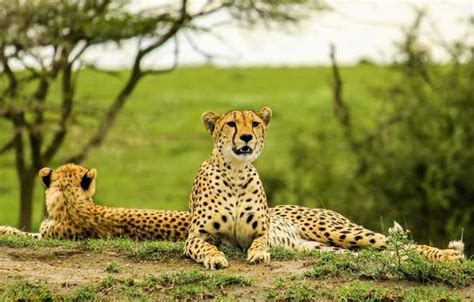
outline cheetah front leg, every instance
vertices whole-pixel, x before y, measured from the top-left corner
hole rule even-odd
[[[190,233],[185,243],[185,254],[189,257],[199,263],[203,263],[206,269],[216,270],[214,269],[224,268],[228,266],[228,262],[224,254],[220,251],[213,245],[207,242],[208,236],[205,234],[197,233]]]
[[[255,239],[252,243],[250,247],[247,252],[247,261],[252,264],[259,263],[269,263],[270,259],[268,236],[269,235],[265,234]]]

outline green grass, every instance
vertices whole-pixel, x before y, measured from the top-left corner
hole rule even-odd
[[[337,285],[325,283],[316,285],[316,286],[308,282],[281,278],[275,282],[274,287],[268,291],[266,297],[268,300],[287,301],[312,301],[316,300],[355,301],[460,301],[459,296],[446,287],[441,286],[412,286],[404,287],[388,283],[387,284],[370,281],[361,281],[357,280]]]
[[[361,250],[356,253],[348,253],[336,254],[329,252],[321,252],[317,251],[298,253],[292,252],[279,248],[271,249],[272,261],[285,261],[304,260],[313,268],[304,274],[306,278],[320,280],[331,278],[337,278],[347,280],[405,280],[425,284],[432,284],[445,285],[454,288],[460,288],[471,284],[474,280],[474,260],[467,260],[461,263],[431,262],[414,252],[406,252],[402,261],[398,259],[390,245],[388,251]],[[164,241],[136,241],[123,239],[71,241],[67,240],[38,240],[13,236],[0,236],[0,247],[8,247],[56,248],[73,249],[96,253],[111,251],[117,254],[136,260],[168,261],[172,259],[185,259],[182,242],[177,243]],[[231,261],[245,261],[246,257],[245,253],[238,249],[223,245],[221,249]],[[121,271],[121,267],[116,263],[110,262],[105,269],[108,273],[117,273]]]
[[[399,263],[394,255],[389,252],[383,252],[364,250],[355,255],[353,254],[344,254],[338,255],[327,253],[323,253],[313,261],[313,269],[305,273],[305,277],[314,279],[341,278],[348,280],[353,280],[357,279],[364,280],[370,279],[379,281],[388,280],[403,280],[414,281],[423,284],[441,284],[456,288],[464,287],[471,284],[474,279],[474,261],[469,260],[462,263],[430,262],[413,252],[410,256]]]
[[[162,76],[144,78],[125,106],[112,130],[102,146],[93,152],[83,165],[98,168],[98,179],[96,201],[106,205],[141,208],[186,209],[194,176],[201,163],[209,156],[212,146],[211,140],[201,124],[200,117],[205,110],[224,112],[233,109],[257,109],[262,106],[269,106],[275,111],[264,153],[256,163],[263,177],[288,168],[289,153],[296,134],[302,132],[305,128],[334,127],[331,108],[330,69],[325,67],[303,68],[277,68],[221,69],[210,67],[184,68]],[[64,159],[77,148],[77,142],[83,142],[93,130],[99,118],[125,79],[125,72],[118,78],[86,71],[79,78],[78,99],[73,111],[77,116],[69,133],[64,147],[51,167],[56,167],[64,163]],[[370,127],[368,116],[375,115],[378,104],[375,100],[371,89],[385,84],[390,71],[382,67],[359,66],[343,68],[342,72],[346,81],[345,92],[350,100],[355,120],[359,118],[366,127]],[[15,174],[13,153],[0,156],[0,225],[16,225],[19,211],[17,178]],[[42,188],[38,179],[36,186],[34,210],[34,227],[37,228],[41,219],[41,209],[43,205]],[[0,119],[0,145],[7,140],[12,127]],[[297,200],[284,200],[284,196],[275,196],[274,202],[294,202]],[[50,98],[54,100],[60,86],[56,85]],[[336,140],[333,146],[328,146],[330,150],[341,149]],[[341,162],[341,172],[348,163]],[[313,206],[319,205],[315,200]]]
[[[109,262],[111,263],[108,263],[105,269],[106,272],[111,273],[119,273],[123,270],[119,263],[113,262]]]
[[[5,301],[52,301],[54,296],[52,292],[46,287],[42,284],[36,284],[25,281],[21,281],[16,283],[10,284],[0,289],[0,300]]]
[[[222,273],[212,273],[196,271],[182,271],[175,273],[168,273],[146,276],[140,279],[129,278],[121,279],[110,276],[106,277],[96,285],[89,285],[80,287],[70,294],[58,293],[54,293],[44,284],[40,282],[36,283],[32,283],[24,281],[15,282],[0,288],[0,300],[5,301],[54,301],[60,300],[71,301],[88,301],[118,299],[118,300],[129,299],[152,300],[165,297],[176,299],[184,299],[188,298],[201,299],[208,299],[216,296],[216,291],[222,288],[231,288],[237,286],[250,286],[253,282],[249,279],[232,274]]]
[[[156,299],[200,300],[204,299],[208,300],[213,299],[234,301],[238,300],[230,292],[237,287],[247,288],[252,285],[253,281],[233,274],[192,271],[183,271],[175,273],[145,276],[139,279],[128,278],[120,279],[110,276],[106,277],[96,285],[89,285],[80,287],[70,294],[53,293],[44,283],[16,282],[0,288],[0,299],[10,301],[105,301],[110,299],[152,301]],[[325,300],[350,301],[461,301],[459,295],[452,292],[449,288],[440,286],[401,286],[388,283],[378,283],[371,281],[354,281],[336,284],[324,283],[315,284],[304,280],[292,278],[279,278],[270,288],[265,290],[264,296],[267,300],[276,301],[302,301]]]
[[[339,300],[348,301],[460,301],[460,299],[457,295],[452,293],[449,288],[443,287],[436,287],[432,286],[428,287],[422,287],[404,288],[400,286],[385,286],[369,281],[354,281],[338,289],[334,296]]]
[[[18,248],[23,247],[46,248],[59,248],[80,250],[99,253],[106,251],[113,251],[125,256],[132,257],[138,260],[149,260],[164,261],[169,259],[184,258],[183,249],[183,242],[178,243],[165,241],[135,241],[127,239],[115,239],[111,240],[101,239],[93,239],[80,241],[60,240],[48,239],[38,240],[14,236],[0,236],[0,246]],[[112,262],[111,266],[114,266]]]
[[[251,286],[252,280],[233,274],[221,273],[213,273],[197,271],[182,271],[175,273],[165,273],[157,275],[150,275],[139,279],[131,278],[120,279],[109,275],[96,285],[91,285],[83,286],[77,289],[71,294],[58,294],[54,295],[45,285],[22,282],[11,284],[6,287],[3,298],[13,300],[18,300],[22,299],[29,300],[63,300],[83,301],[106,300],[113,298],[121,300],[126,299],[155,300],[158,296],[161,300],[165,297],[176,299],[207,299],[212,298],[217,295],[217,290],[224,288],[228,289],[237,286]]]
[[[51,285],[40,282],[15,281],[9,280],[0,287],[0,300],[50,300],[97,301],[114,299],[119,300],[140,300],[173,299],[186,300],[203,299],[234,300],[247,297],[248,291],[262,299],[285,301],[331,300],[350,301],[460,301],[460,291],[474,282],[474,260],[467,260],[462,263],[431,263],[415,253],[406,252],[401,262],[390,246],[386,252],[363,250],[356,253],[335,254],[328,252],[316,252],[296,253],[277,248],[271,251],[274,268],[279,268],[277,261],[299,261],[290,273],[275,272],[270,268],[255,268],[256,273],[246,265],[246,254],[236,248],[222,247],[234,270],[231,274],[224,270],[212,272],[201,269],[179,269],[175,271],[158,274],[146,274],[138,277],[127,272],[127,262],[138,263],[150,269],[155,261],[161,261],[161,267],[165,268],[170,259],[177,265],[180,261],[187,267],[193,264],[188,260],[184,261],[182,243],[148,241],[136,241],[123,239],[72,241],[64,240],[36,240],[18,237],[0,236],[0,247],[17,248],[25,248],[37,251],[48,249],[47,254],[63,250],[76,250],[86,254],[88,259],[94,260],[95,255],[103,254],[121,258],[120,263],[112,259],[103,265],[103,269],[108,275],[100,281],[76,287],[68,292],[48,287]],[[262,269],[268,272],[262,275]]]

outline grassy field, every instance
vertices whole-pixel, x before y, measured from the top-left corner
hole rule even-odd
[[[147,78],[142,81],[121,113],[115,126],[101,147],[93,152],[83,165],[98,168],[98,188],[95,200],[103,204],[118,206],[143,208],[186,209],[188,196],[195,173],[201,164],[209,155],[212,147],[211,140],[200,123],[200,115],[207,110],[223,112],[233,109],[257,109],[263,106],[269,106],[275,111],[264,153],[256,163],[262,175],[271,175],[288,166],[288,156],[297,135],[306,131],[320,127],[333,128],[335,124],[332,114],[330,69],[325,67],[303,68],[277,68],[219,69],[210,67],[180,69],[170,74]],[[106,107],[125,78],[125,73],[117,77],[86,71],[79,78],[78,101],[73,111],[77,115],[65,145],[52,167],[63,164],[66,157],[88,137]],[[373,89],[383,86],[391,76],[387,68],[370,66],[343,67],[343,75],[346,80],[345,93],[351,104],[354,117],[362,127],[370,127],[369,117],[374,115],[380,102],[374,99]],[[0,224],[16,225],[18,213],[18,190],[12,153],[0,157]],[[41,186],[38,180],[34,208],[34,226],[38,227],[43,200]],[[0,144],[9,138],[10,125],[0,120]],[[327,149],[337,152],[342,148],[335,139]],[[297,202],[276,196],[272,202]],[[326,206],[319,200],[315,200],[312,206]],[[341,161],[341,172],[349,163]],[[335,195],[333,205],[338,203]],[[345,215],[351,216],[348,210]],[[323,202],[331,204],[331,200]]]
[[[272,262],[268,265],[250,265],[246,263],[245,256],[241,251],[228,247],[222,248],[230,261],[230,268],[215,272],[205,270],[199,265],[184,257],[182,243],[160,242],[138,242],[125,239],[76,241],[36,240],[0,236],[0,299],[11,301],[49,300],[62,301],[141,300],[203,300],[232,301],[237,300],[308,301],[313,300],[364,301],[456,301],[474,299],[474,261],[467,261],[461,264],[430,263],[415,254],[399,262],[393,252],[362,251],[357,254],[333,254],[326,252],[294,253],[279,249],[272,250]]]

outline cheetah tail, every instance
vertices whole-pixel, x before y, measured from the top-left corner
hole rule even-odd
[[[10,226],[0,226],[0,235],[10,235],[22,237],[28,237],[36,239],[41,239],[41,237],[40,233],[34,233],[26,232]]]
[[[464,251],[464,242],[463,244],[462,240],[452,240],[454,241],[450,241],[448,245],[448,249],[452,249],[456,250],[461,253],[465,252]]]

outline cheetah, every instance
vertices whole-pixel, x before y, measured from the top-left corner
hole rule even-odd
[[[257,111],[233,111],[220,115],[213,112],[205,112],[202,116],[202,122],[213,139],[214,147],[210,158],[201,165],[194,182],[189,202],[189,208],[192,219],[188,237],[185,243],[185,254],[208,269],[228,267],[228,262],[224,254],[217,248],[215,243],[226,242],[247,250],[247,260],[251,263],[268,263],[270,259],[269,248],[279,246],[296,251],[312,249],[329,249],[337,252],[338,247],[346,249],[365,248],[386,249],[387,236],[366,229],[353,223],[343,216],[333,211],[321,209],[313,209],[297,206],[280,206],[272,209],[268,209],[264,187],[255,168],[252,164],[263,150],[265,137],[272,114],[271,108],[265,107]],[[464,258],[462,244],[452,243],[446,251],[418,244],[415,249],[430,260],[447,260],[458,261]],[[337,247],[332,250],[328,246]]]
[[[6,226],[0,227],[0,234],[16,235],[37,238],[66,239],[104,238],[115,237],[126,237],[137,240],[184,240],[187,236],[190,220],[189,212],[178,211],[115,208],[95,204],[92,198],[95,193],[95,186],[97,173],[96,169],[89,169],[73,164],[66,164],[57,169],[44,168],[39,171],[39,176],[45,188],[45,198],[48,216],[41,224],[39,233],[30,233]]]
[[[263,150],[264,140],[272,114],[271,108],[265,107],[257,111],[232,111],[222,115],[206,111],[202,116],[203,124],[213,138],[214,146],[211,157],[203,163],[196,176],[189,202],[189,208],[192,219],[188,237],[185,243],[185,254],[208,269],[227,268],[228,262],[224,254],[218,250],[214,243],[226,242],[246,250],[248,263],[268,263],[270,259],[269,248],[278,246],[297,251],[313,249],[337,250],[318,241],[305,239],[299,236],[298,223],[281,217],[268,210],[264,187],[256,170],[252,163]]]

